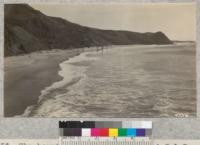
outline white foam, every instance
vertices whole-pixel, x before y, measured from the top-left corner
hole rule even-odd
[[[77,67],[73,65],[69,64],[72,63],[79,62],[85,60],[94,60],[94,58],[91,58],[87,57],[87,55],[89,52],[85,53],[83,53],[78,56],[76,56],[65,61],[60,64],[60,66],[61,70],[57,73],[64,78],[63,79],[63,80],[53,83],[51,86],[47,87],[43,90],[42,91],[40,97],[38,98],[40,98],[39,102],[42,98],[42,96],[43,96],[53,89],[56,89],[62,87],[70,82],[75,78],[80,77],[84,77],[84,72],[86,68],[86,67],[82,66],[84,67]]]
[[[89,54],[93,52],[84,52],[86,53],[81,53],[80,55],[73,57],[68,60],[65,61],[60,64],[59,64],[61,69],[58,73],[59,75],[63,77],[63,78],[61,81],[55,82],[51,85],[47,87],[43,90],[42,89],[41,94],[39,97],[38,104],[44,99],[47,94],[50,94],[51,91],[56,89],[61,88],[66,85],[73,81],[74,79],[79,78],[84,78],[85,76],[85,72],[87,68],[87,66],[77,66],[72,64],[72,63],[79,62],[86,60],[92,61],[97,59],[97,57],[87,57],[88,53]],[[51,101],[45,100],[45,102],[43,106],[44,110],[42,109],[39,110],[41,111],[40,113],[42,114],[46,112],[48,109],[48,113],[51,108]],[[23,116],[28,116],[35,107],[35,105],[31,105],[33,106],[28,106],[27,108],[22,115]],[[53,97],[58,100],[57,101],[58,104],[54,104],[55,106],[53,107],[60,107],[60,105],[62,104],[58,103],[62,101],[58,101],[60,95],[57,95]],[[63,110],[60,110],[60,114],[62,111]],[[54,103],[56,103],[55,100]]]

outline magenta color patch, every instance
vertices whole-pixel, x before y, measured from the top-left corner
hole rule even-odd
[[[91,136],[100,136],[100,132],[98,128],[92,128],[91,131]]]

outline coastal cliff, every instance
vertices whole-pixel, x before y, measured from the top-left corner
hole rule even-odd
[[[162,32],[150,33],[152,32],[142,33],[127,31],[117,30],[105,30],[83,26],[73,23],[61,18],[47,16],[40,12],[25,4],[6,4],[4,9],[5,14],[4,45],[5,48],[4,53],[5,56],[13,56],[32,52],[40,50],[61,49],[71,49],[76,48],[96,46],[117,45],[143,44],[172,44],[172,41]]]

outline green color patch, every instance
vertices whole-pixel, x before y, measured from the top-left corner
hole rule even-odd
[[[118,131],[118,136],[127,136],[127,130],[123,128],[119,128]]]

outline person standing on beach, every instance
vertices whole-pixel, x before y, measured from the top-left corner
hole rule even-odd
[[[102,55],[103,55],[104,46],[103,48],[103,46],[101,47]]]

